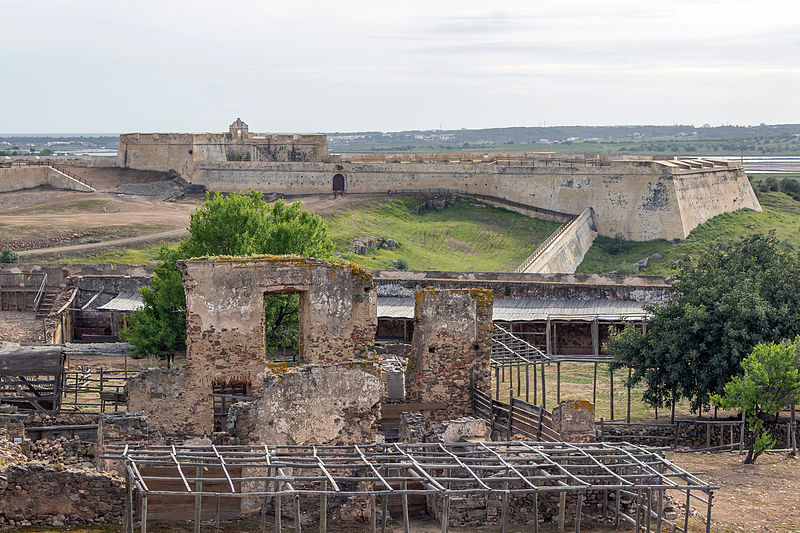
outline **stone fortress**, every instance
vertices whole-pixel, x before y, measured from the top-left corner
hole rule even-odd
[[[326,194],[331,192],[376,193],[445,189],[501,202],[504,206],[537,217],[564,220],[564,216],[575,218],[587,211],[587,229],[609,237],[619,234],[630,240],[685,239],[693,228],[717,214],[746,208],[758,211],[762,210],[740,163],[722,159],[637,156],[569,155],[550,153],[442,153],[330,155],[325,134],[254,134],[240,118],[231,124],[227,133],[134,133],[121,135],[116,165],[123,168],[177,172],[186,180],[218,192],[242,192],[252,189],[288,195]]]

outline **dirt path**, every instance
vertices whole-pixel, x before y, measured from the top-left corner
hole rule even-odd
[[[179,229],[164,232],[154,233],[96,243],[79,244],[28,250],[17,252],[20,257],[28,257],[61,253],[67,253],[82,252],[141,243],[155,241],[163,241],[180,238],[188,235],[188,230],[184,229]]]

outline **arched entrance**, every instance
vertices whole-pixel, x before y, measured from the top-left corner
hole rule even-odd
[[[336,173],[333,178],[333,192],[344,192],[345,188],[345,180],[344,175]]]

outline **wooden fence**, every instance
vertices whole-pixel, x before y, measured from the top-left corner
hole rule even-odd
[[[514,435],[539,441],[557,442],[562,440],[559,434],[554,430],[551,413],[540,407],[513,397],[513,390],[510,403],[504,403],[493,399],[488,395],[477,390],[472,391],[472,415],[488,420],[492,430],[504,432],[508,440],[512,440]]]
[[[690,442],[686,442],[686,436],[682,434],[681,427],[696,426],[705,426],[705,448],[693,448],[692,451],[710,451],[739,449],[743,451],[745,424],[743,420],[726,421],[706,420],[679,420],[672,424],[634,423],[607,421],[601,419],[599,423],[599,441],[618,440],[628,441],[636,440],[662,441],[665,445],[676,449],[682,445],[689,447]],[[631,430],[621,434],[608,433],[615,428],[623,428]],[[693,442],[697,439],[696,435],[691,435]],[[635,430],[642,427],[640,431]]]
[[[64,372],[63,378],[61,408],[61,412],[106,412],[112,410],[116,412],[120,409],[125,409],[126,402],[125,385],[129,378],[137,374],[140,370],[94,370],[86,368],[84,369]]]

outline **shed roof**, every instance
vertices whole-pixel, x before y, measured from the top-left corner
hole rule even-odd
[[[588,300],[566,299],[506,299],[495,299],[493,310],[493,320],[500,322],[522,322],[555,319],[591,321],[596,318],[603,320],[640,320],[650,315],[643,309],[644,303],[627,300],[612,300],[598,299]],[[378,318],[414,318],[414,299],[398,297],[378,297]]]
[[[144,306],[141,295],[138,291],[127,291],[121,293],[105,304],[97,308],[97,310],[104,311],[134,311],[140,309]]]

